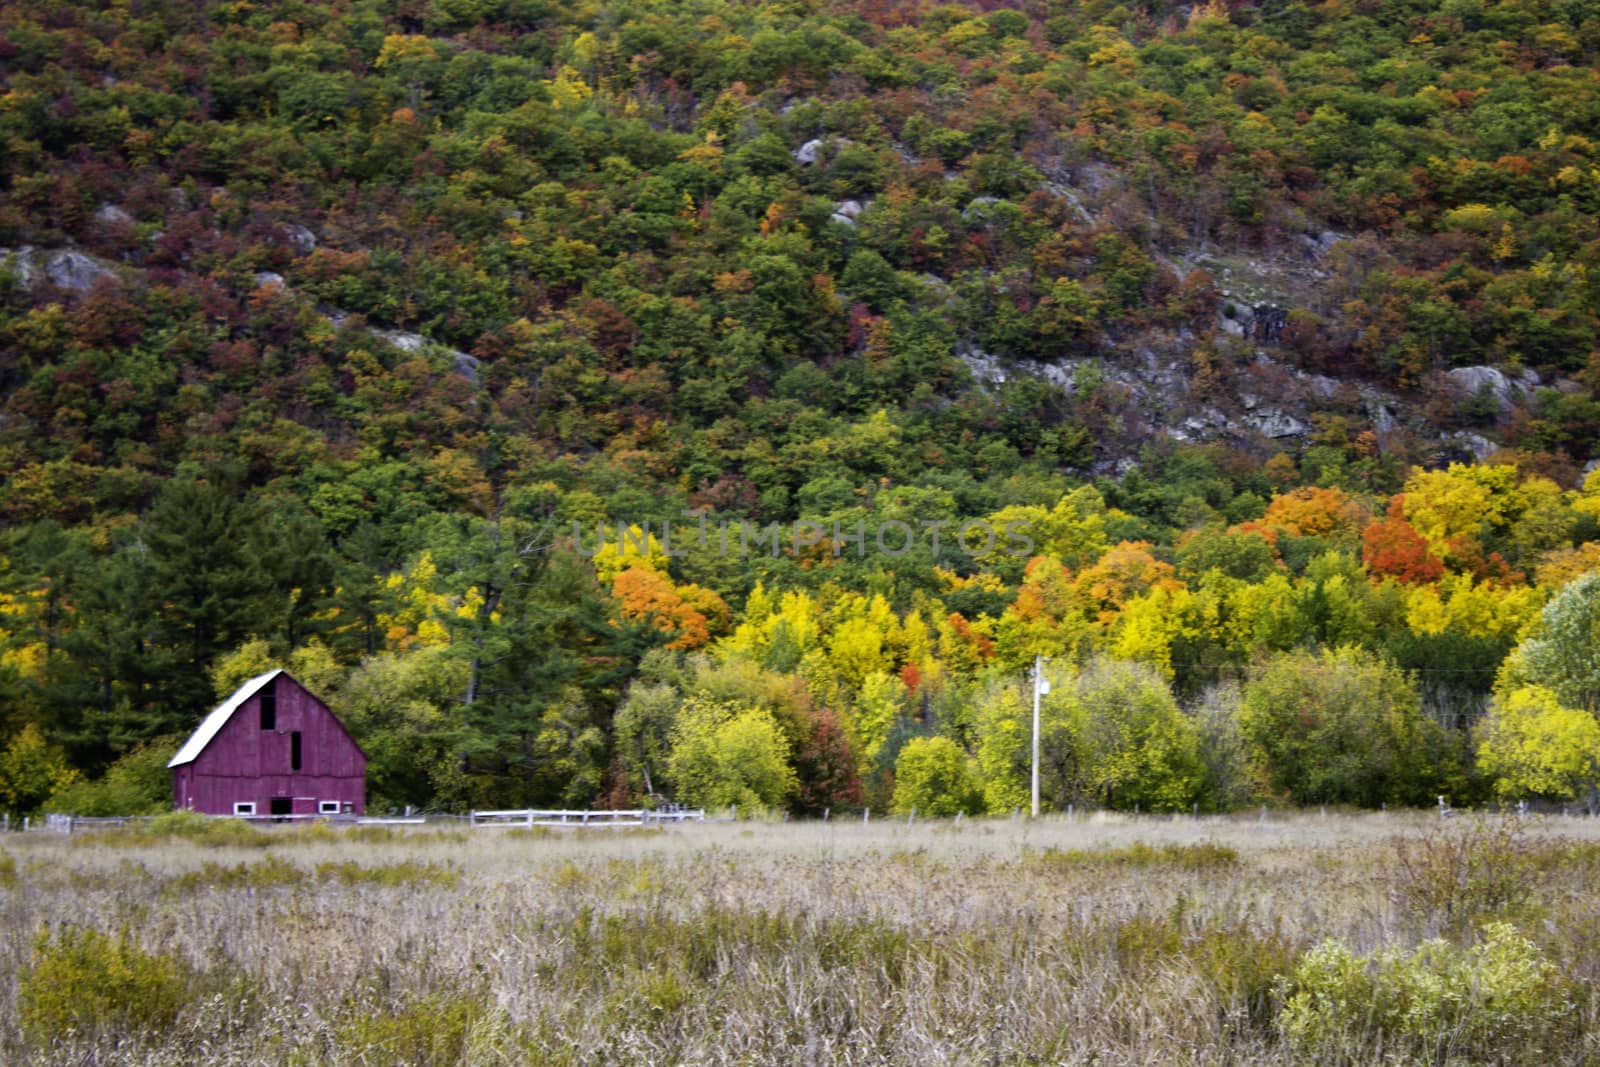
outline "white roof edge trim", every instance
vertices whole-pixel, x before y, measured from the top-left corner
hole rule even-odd
[[[167,765],[170,769],[194,761],[228,722],[241,705],[257,692],[265,683],[285,672],[281,668],[256,676],[246,681],[223,703],[207,715]]]

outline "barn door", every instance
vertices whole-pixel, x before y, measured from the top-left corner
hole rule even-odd
[[[298,796],[293,798],[293,815],[317,815],[317,797],[302,797]]]

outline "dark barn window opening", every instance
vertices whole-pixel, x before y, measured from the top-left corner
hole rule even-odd
[[[259,699],[260,717],[260,728],[264,731],[276,730],[276,679],[266,684],[261,691]]]
[[[290,757],[291,771],[300,771],[302,766],[302,735],[300,731],[293,731],[291,735]]]

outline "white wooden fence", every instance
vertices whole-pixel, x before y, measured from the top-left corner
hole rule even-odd
[[[516,827],[641,827],[676,823],[705,821],[705,810],[656,810],[641,809],[611,810],[512,809],[504,810],[474,811],[470,812],[470,825],[475,828]]]

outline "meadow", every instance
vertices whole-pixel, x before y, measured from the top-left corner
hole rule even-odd
[[[171,820],[154,828],[74,835],[12,834],[0,841],[0,1062],[11,1064],[204,1064],[961,1063],[1599,1063],[1600,822],[1575,818],[1457,817],[1408,812],[1178,819],[1101,814],[1039,821],[726,823],[644,832],[277,827]]]

